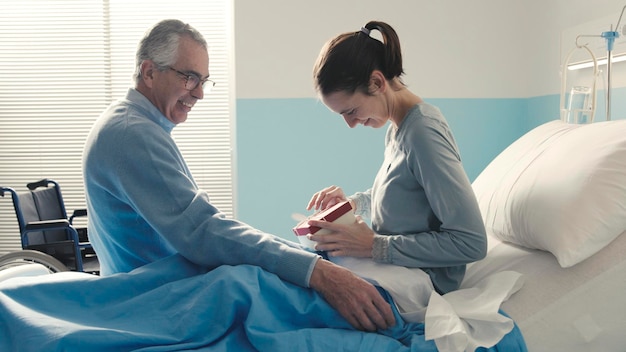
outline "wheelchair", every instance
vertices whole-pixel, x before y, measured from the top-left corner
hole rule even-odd
[[[9,187],[0,187],[0,196],[4,197],[5,193],[10,193],[20,232],[22,251],[13,252],[0,257],[0,268],[27,263],[36,263],[44,265],[52,272],[71,270],[99,275],[99,263],[96,255],[89,241],[86,228],[77,228],[73,224],[75,218],[88,216],[86,209],[75,210],[68,219],[59,184],[51,179],[43,179],[39,181],[27,184],[28,192],[19,193]]]

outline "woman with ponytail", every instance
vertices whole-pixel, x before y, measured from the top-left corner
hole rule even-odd
[[[487,239],[478,204],[462,164],[459,151],[448,124],[438,108],[429,104],[408,89],[401,79],[404,73],[399,39],[395,30],[385,22],[371,21],[359,30],[339,35],[331,40],[323,47],[314,67],[315,88],[324,104],[331,110],[341,115],[351,128],[360,124],[377,129],[388,125],[385,141],[384,161],[370,189],[347,196],[340,187],[332,186],[314,193],[306,209],[326,209],[341,201],[350,200],[358,220],[351,226],[322,221],[309,221],[311,225],[330,230],[332,234],[308,236],[317,243],[316,250],[325,251],[331,257],[360,257],[371,258],[376,262],[421,269],[428,275],[436,291],[444,293],[457,289],[464,277],[466,265],[486,256]],[[370,35],[377,30],[382,37],[382,41]],[[371,227],[362,220],[361,216],[370,218]]]

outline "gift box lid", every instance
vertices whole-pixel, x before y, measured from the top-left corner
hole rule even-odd
[[[334,205],[330,208],[315,214],[314,214],[307,219],[300,222],[297,226],[293,228],[293,232],[298,236],[303,236],[309,234],[314,234],[321,229],[320,227],[308,225],[308,220],[322,220],[332,222],[339,218],[351,210],[352,210],[352,206],[350,205],[349,201],[344,201]]]

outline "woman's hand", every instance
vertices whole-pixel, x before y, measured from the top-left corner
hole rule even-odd
[[[329,256],[372,257],[373,242],[375,233],[369,227],[361,218],[360,216],[356,216],[356,221],[352,224],[337,224],[332,222],[313,220],[309,220],[308,224],[330,231],[330,233],[324,234],[316,234],[308,235],[308,238],[317,242],[315,250],[326,251]]]
[[[348,199],[341,188],[333,185],[322,190],[314,194],[308,204],[306,209],[309,210],[313,209],[318,210],[323,210],[327,209],[340,202]]]

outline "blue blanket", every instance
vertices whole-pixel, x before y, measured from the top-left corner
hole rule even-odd
[[[199,267],[179,256],[173,256],[127,273],[101,277],[78,273],[61,273],[31,278],[13,279],[0,283],[0,351],[183,351],[187,350],[228,351],[437,351],[434,341],[424,341],[424,324],[404,323],[396,311],[397,324],[392,328],[375,334],[355,330],[315,292],[283,281],[274,275],[254,266],[223,266],[210,270]],[[520,330],[516,326],[499,344],[484,351],[527,351]],[[390,296],[381,290],[382,294],[390,301]]]

